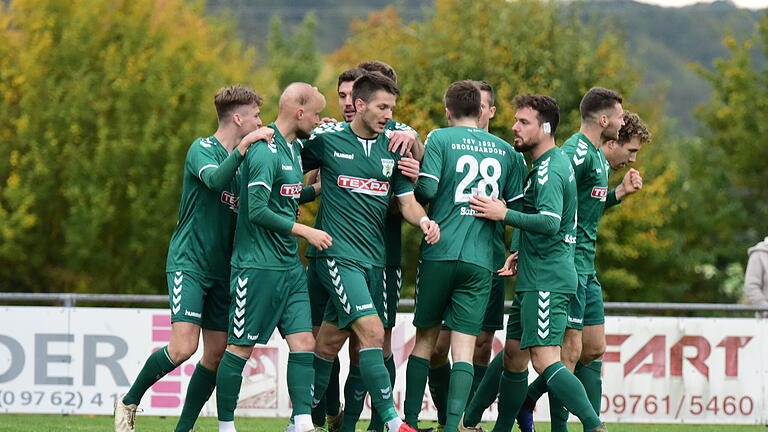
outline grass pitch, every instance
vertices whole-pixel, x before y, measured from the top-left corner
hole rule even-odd
[[[73,416],[22,414],[0,414],[0,432],[33,432],[44,431],[48,432],[73,431],[84,432],[97,431],[101,432],[113,430],[111,416]],[[761,425],[709,425],[677,424],[609,423],[608,428],[612,432],[766,432],[766,427]],[[287,424],[287,419],[279,418],[237,418],[236,423],[239,430],[246,432],[282,432]],[[177,420],[175,417],[155,417],[138,415],[137,420],[137,430],[144,432],[162,431],[167,432],[173,431]],[[196,423],[195,432],[218,432],[218,424],[215,418],[203,417]],[[550,432],[549,423],[537,422],[536,427],[537,432]],[[578,423],[570,423],[570,431],[580,432],[582,428]],[[363,430],[369,424],[366,420],[358,423],[358,430]],[[492,429],[492,423],[482,423],[486,431]],[[419,425],[425,427],[434,426],[430,421]],[[513,431],[518,431],[517,426]]]

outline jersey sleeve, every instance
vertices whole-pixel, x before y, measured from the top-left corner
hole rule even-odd
[[[320,167],[322,164],[322,158],[324,147],[324,141],[323,136],[324,130],[319,127],[312,131],[312,133],[309,139],[302,141],[301,153],[302,163],[302,168],[304,173]]]
[[[535,203],[536,208],[541,215],[545,215],[557,219],[558,225],[562,217],[564,186],[568,180],[566,175],[553,170],[548,166],[540,166],[537,170],[537,175],[533,177],[533,181],[537,182],[537,191]]]
[[[432,179],[439,183],[443,164],[443,151],[439,135],[436,135],[434,130],[428,136],[425,145],[425,152],[424,159],[421,165],[419,174],[420,180],[423,177]]]
[[[587,167],[591,165],[590,155],[582,144],[581,148],[577,143],[571,143],[562,146],[562,149],[574,169],[577,183],[581,181],[585,172],[589,172]],[[577,153],[577,148],[580,148],[581,155]]]
[[[188,153],[186,167],[192,174],[199,178],[208,189],[219,192],[226,188],[234,177],[243,159],[243,157],[238,150],[234,149],[221,164],[216,160],[214,146],[218,145],[201,139],[194,142]]]
[[[392,178],[393,189],[394,195],[398,197],[414,193],[414,187],[410,180],[401,173],[399,169],[395,169],[393,173]]]
[[[527,169],[524,158],[521,154],[515,152],[508,155],[508,167],[509,172],[506,178],[506,183],[502,191],[502,195],[507,204],[508,207],[513,208],[510,203],[519,202],[523,199],[523,187],[527,174]]]
[[[278,215],[268,208],[269,199],[276,173],[276,169],[279,162],[274,146],[263,143],[258,143],[258,147],[248,152],[247,188],[248,192],[248,218],[252,223],[287,236],[292,229],[294,221],[289,218]]]

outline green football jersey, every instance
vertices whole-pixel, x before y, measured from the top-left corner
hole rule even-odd
[[[384,227],[390,198],[393,194],[401,196],[413,193],[413,186],[396,167],[401,155],[388,150],[389,138],[385,132],[372,139],[364,139],[356,136],[348,123],[327,123],[316,128],[309,139],[305,142],[301,153],[305,170],[321,168],[322,198],[316,218],[316,228],[326,231],[333,238],[333,246],[323,251],[314,251],[314,256],[341,257],[376,266],[385,266]]]
[[[400,266],[402,259],[402,218],[396,204],[392,204],[396,207],[390,210],[385,221],[385,239],[386,261],[386,266]],[[385,126],[385,133],[388,131],[416,131],[406,124],[392,120],[389,120]]]
[[[554,235],[547,235],[521,230],[516,292],[529,291],[544,291],[571,294],[576,292],[577,278],[574,263],[574,251],[576,231],[577,197],[574,171],[566,154],[558,147],[554,147],[535,160],[525,182],[522,212],[530,214],[541,214],[557,218],[559,222],[559,231]]]
[[[300,263],[296,237],[268,229],[251,221],[250,213],[254,205],[253,192],[258,188],[267,188],[270,192],[267,207],[277,215],[292,221],[296,220],[298,202],[303,186],[303,174],[298,144],[288,143],[274,124],[268,126],[275,130],[272,143],[259,142],[250,148],[240,169],[240,198],[241,210],[238,215],[232,260],[232,266],[240,268],[256,268],[277,270],[292,268]]]
[[[527,172],[523,156],[504,140],[482,129],[459,126],[434,130],[428,135],[425,145],[425,155],[419,176],[438,181],[437,192],[430,204],[429,217],[440,225],[441,241],[432,245],[422,242],[421,259],[433,261],[463,261],[494,271],[494,248],[490,247],[498,237],[498,223],[475,217],[475,212],[469,208],[469,200],[474,195],[497,198],[510,202],[521,197],[523,180]]]
[[[604,211],[608,190],[608,179],[610,167],[606,160],[603,150],[594,146],[586,136],[579,132],[573,135],[563,144],[562,148],[570,160],[575,172],[578,201],[578,215],[575,252],[575,262],[577,273],[591,273],[595,271],[594,265],[596,244],[599,222]]]
[[[230,273],[230,259],[238,204],[236,171],[237,165],[232,170],[226,187],[221,190],[213,190],[206,186],[207,177],[221,165],[230,155],[224,147],[214,136],[199,138],[193,142],[187,153],[184,167],[182,195],[177,223],[170,243],[166,265],[166,272],[188,271],[197,273],[208,278],[228,281]],[[239,158],[239,153],[235,151],[232,157]]]

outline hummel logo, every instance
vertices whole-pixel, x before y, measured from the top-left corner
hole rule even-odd
[[[257,340],[259,336],[258,332],[256,335],[247,334],[247,339],[250,340]]]
[[[347,160],[352,160],[354,159],[354,155],[352,154],[339,153],[335,151],[334,152],[334,157],[338,158],[349,159]]]
[[[191,316],[196,318],[200,318],[201,317],[201,313],[193,312],[189,311],[185,309],[184,315],[185,314],[187,316]]]

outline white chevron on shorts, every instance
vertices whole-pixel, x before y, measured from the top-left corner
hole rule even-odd
[[[387,285],[386,281],[387,281],[386,267],[383,271],[383,315],[384,321],[388,321],[388,314],[387,293]]]
[[[351,306],[348,302],[347,294],[344,291],[344,287],[341,281],[341,277],[337,268],[336,263],[334,259],[326,259],[326,262],[330,270],[328,270],[335,288],[334,289],[337,295],[339,301],[342,305],[342,309],[348,314],[351,310]]]
[[[180,310],[180,304],[182,297],[181,293],[183,288],[182,284],[183,280],[183,275],[181,271],[177,271],[173,279],[174,283],[172,289],[173,292],[171,309],[173,314],[177,314]]]
[[[550,298],[549,300],[550,293],[548,292],[538,291],[538,317],[537,322],[538,326],[537,331],[539,338],[543,339],[547,338],[550,332],[549,327],[550,321],[549,317],[550,311],[549,312]]]
[[[238,338],[243,337],[245,320],[244,318],[246,302],[247,288],[248,278],[243,279],[238,276],[237,279],[237,286],[235,288],[236,297],[235,298],[236,307],[234,312],[233,323],[233,334]]]

